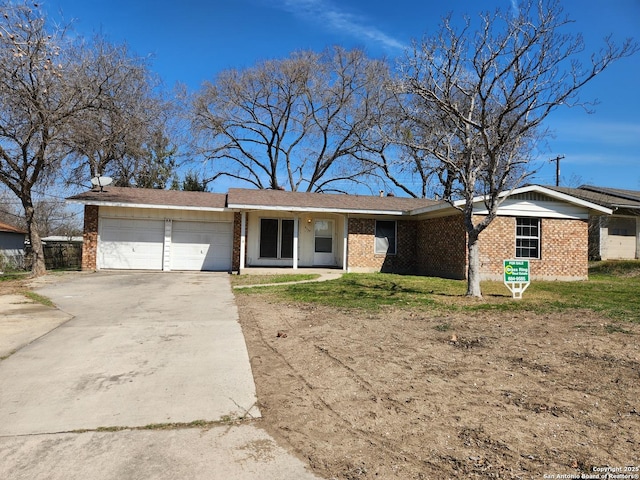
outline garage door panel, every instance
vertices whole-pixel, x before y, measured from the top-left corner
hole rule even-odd
[[[228,222],[196,222],[174,221],[172,228],[171,263],[171,270],[229,270],[231,266],[232,242],[232,224]]]
[[[98,251],[98,267],[108,269],[125,269],[162,270],[164,233],[164,222],[155,220],[119,219],[102,218],[100,222],[100,241]]]

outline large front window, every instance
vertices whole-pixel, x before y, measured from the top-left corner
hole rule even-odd
[[[396,254],[396,221],[376,221],[375,232],[375,254]]]
[[[289,259],[293,258],[294,221],[290,219],[261,219],[260,224],[260,258],[278,258]]]
[[[516,258],[529,258],[536,259],[540,258],[540,219],[536,218],[516,218]]]

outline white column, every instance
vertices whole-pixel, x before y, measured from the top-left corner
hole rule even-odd
[[[348,215],[344,215],[343,238],[343,263],[342,270],[347,273],[348,270],[348,230],[349,220]]]
[[[298,261],[299,253],[298,249],[299,245],[299,216],[294,216],[293,239],[293,269],[296,270],[298,269]]]
[[[241,214],[241,228],[240,251],[239,272],[240,274],[245,267],[245,259],[246,237],[246,212],[242,211]]]
[[[170,271],[171,261],[171,250],[172,228],[172,219],[165,219],[164,239],[163,252],[163,271]]]
[[[635,257],[636,259],[640,259],[640,218],[636,218],[636,252]]]

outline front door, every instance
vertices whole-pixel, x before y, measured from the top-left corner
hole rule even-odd
[[[314,261],[314,265],[319,266],[335,266],[334,241],[334,224],[333,220],[315,220],[315,238]]]

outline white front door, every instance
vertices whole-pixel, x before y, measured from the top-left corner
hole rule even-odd
[[[333,220],[315,220],[315,230],[314,265],[319,266],[335,266],[335,257],[334,224]]]

